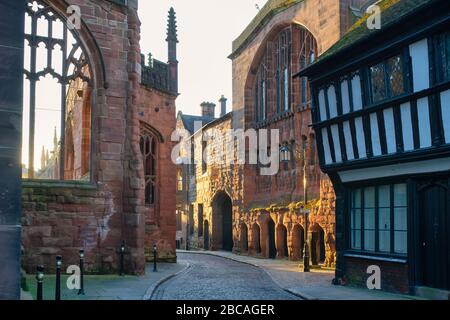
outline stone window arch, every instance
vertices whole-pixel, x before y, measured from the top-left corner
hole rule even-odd
[[[146,127],[141,127],[140,142],[140,148],[143,158],[143,165],[145,181],[145,205],[153,205],[156,203],[157,191],[157,184],[158,146],[159,142],[158,139],[152,131]]]
[[[309,31],[304,28],[300,28],[298,36],[300,45],[299,56],[299,72],[306,68],[314,62],[317,55],[317,43],[313,36]],[[302,77],[300,80],[300,103],[301,107],[305,107],[310,106],[311,102],[310,86],[308,81],[306,77]]]
[[[92,93],[94,80],[89,56],[77,32],[69,28],[65,17],[61,15],[44,0],[28,0],[26,3],[25,28],[24,81],[23,137],[22,146],[23,178],[36,179],[63,180],[91,180],[91,155]]]

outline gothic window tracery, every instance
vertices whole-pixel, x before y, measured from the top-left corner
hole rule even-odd
[[[80,180],[90,180],[91,118],[91,105],[92,75],[88,56],[75,30],[69,29],[66,19],[60,15],[43,0],[28,0],[26,4],[25,25],[25,31],[23,125],[24,130],[22,156],[24,178],[35,179]],[[41,156],[36,154],[36,150],[42,150]]]
[[[142,129],[140,140],[140,146],[141,152],[143,156],[143,163],[145,182],[145,205],[154,205],[156,200],[157,171],[157,145],[158,143],[156,137],[149,131],[145,129]]]
[[[290,111],[294,105],[308,106],[311,101],[309,84],[306,78],[301,78],[299,87],[292,88],[292,74],[307,67],[314,62],[317,52],[317,45],[315,39],[309,31],[299,26],[293,25],[284,29],[275,36],[275,38],[267,42],[265,46],[265,52],[254,70],[255,74],[255,78],[253,86],[253,92],[254,118],[257,123],[263,122],[272,116]]]

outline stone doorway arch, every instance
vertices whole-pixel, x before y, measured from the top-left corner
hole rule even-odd
[[[260,236],[261,238],[260,232],[260,228],[258,224],[256,223],[254,223],[252,227],[252,245],[253,249],[256,254],[260,254],[261,252],[261,247]]]
[[[275,224],[271,217],[270,219],[269,217],[267,224],[267,241],[268,245],[267,250],[268,258],[273,259],[275,259],[277,255],[277,251],[275,237]]]
[[[246,224],[244,223],[241,224],[240,233],[240,243],[241,251],[244,252],[248,252],[248,228]]]
[[[291,260],[295,261],[299,261],[303,258],[304,240],[304,231],[303,227],[299,224],[295,224],[292,229],[291,234]]]
[[[326,256],[325,245],[325,233],[323,229],[320,225],[316,223],[312,226],[311,231],[311,241],[310,245],[311,249],[311,263],[312,265],[316,265],[323,264],[325,261]]]
[[[234,245],[233,238],[233,222],[232,205],[232,201],[228,194],[224,192],[219,192],[214,196],[212,203],[212,250],[221,250],[232,251]]]
[[[283,224],[279,224],[277,227],[276,231],[277,249],[277,256],[280,258],[284,258],[289,257],[287,234],[287,229]]]
[[[209,250],[209,224],[208,220],[205,220],[204,223],[203,229],[204,235],[203,237],[204,247],[205,250]]]

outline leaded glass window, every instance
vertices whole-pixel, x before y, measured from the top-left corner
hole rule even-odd
[[[398,55],[370,67],[370,84],[372,103],[376,103],[387,99],[396,97],[405,93],[405,86],[403,64],[403,60],[401,55]]]
[[[434,37],[435,57],[436,83],[442,83],[440,82],[450,81],[450,32],[446,32],[438,35]]]

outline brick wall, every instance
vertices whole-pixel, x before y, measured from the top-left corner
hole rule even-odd
[[[344,260],[346,282],[350,285],[352,285],[366,288],[366,281],[370,275],[367,272],[367,268],[371,265],[376,265],[380,267],[381,273],[381,290],[405,294],[409,294],[408,264],[404,263],[400,263],[377,260],[370,260],[362,258],[345,257]]]

